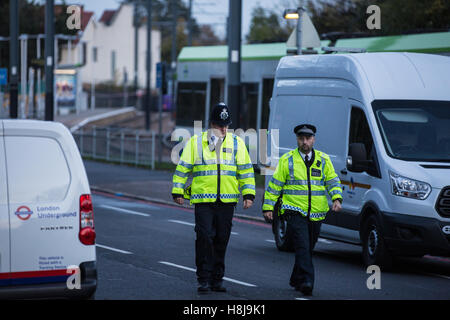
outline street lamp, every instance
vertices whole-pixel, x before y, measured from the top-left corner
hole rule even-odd
[[[305,8],[301,6],[296,9],[285,9],[283,17],[288,20],[297,20],[297,31],[296,36],[297,50],[297,54],[300,55],[302,54],[302,46],[301,42],[302,38],[301,20],[302,14],[305,10]]]

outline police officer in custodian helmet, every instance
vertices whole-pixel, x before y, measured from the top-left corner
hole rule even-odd
[[[183,195],[190,199],[190,203],[195,205],[195,229],[196,235],[195,248],[198,285],[197,289],[199,293],[204,293],[210,290],[224,292],[223,280],[225,269],[225,254],[231,231],[233,214],[235,206],[239,200],[241,190],[244,202],[244,209],[249,208],[253,203],[255,196],[255,183],[253,167],[246,147],[242,139],[226,130],[231,123],[230,111],[225,103],[219,103],[213,109],[210,116],[211,129],[199,135],[194,135],[185,146],[173,177],[172,195],[176,204],[183,204],[184,200]],[[186,189],[186,182],[191,172],[193,176],[192,185]]]

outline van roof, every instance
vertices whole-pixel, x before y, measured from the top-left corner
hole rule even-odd
[[[350,81],[361,90],[363,95],[371,100],[382,99],[438,100],[450,100],[450,91],[448,85],[450,81],[450,57],[427,54],[396,52],[386,52],[381,53],[339,54],[290,56],[282,58],[277,68],[276,75],[277,79],[284,78],[332,78]]]

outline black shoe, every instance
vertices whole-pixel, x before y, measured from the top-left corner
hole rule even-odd
[[[211,283],[210,289],[215,292],[226,292],[227,290],[225,286],[224,288],[222,281],[218,282],[215,282]]]
[[[198,293],[207,293],[209,291],[209,287],[207,283],[205,282],[200,282],[202,283],[198,283],[198,285],[197,289]]]
[[[312,296],[313,286],[311,282],[305,282],[295,288],[296,290],[301,292],[306,296]]]

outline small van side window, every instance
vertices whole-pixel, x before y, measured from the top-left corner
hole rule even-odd
[[[7,166],[7,171],[9,186],[9,195],[10,203],[36,203],[43,202],[60,201],[64,199],[67,193],[70,183],[70,174],[66,159],[58,142],[54,139],[41,137],[27,137],[11,136],[5,138]]]
[[[363,110],[356,107],[352,107],[351,116],[350,130],[349,139],[349,144],[354,143],[363,143],[365,146],[367,159],[371,159],[372,157],[373,140],[367,120]]]

